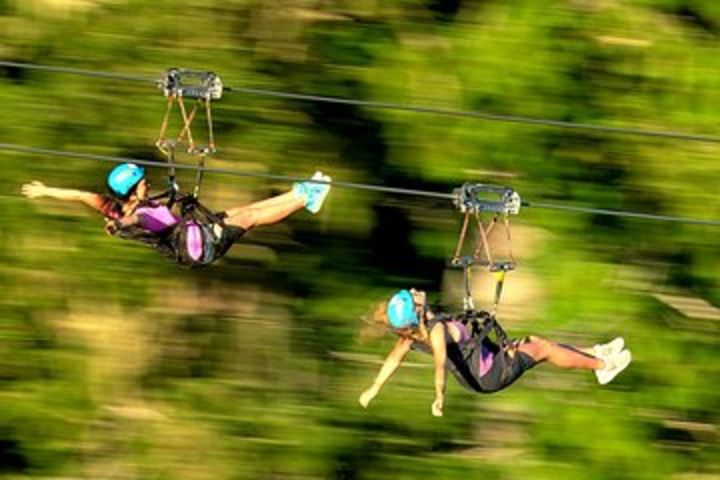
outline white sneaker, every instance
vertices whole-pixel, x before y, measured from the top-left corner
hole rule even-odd
[[[630,350],[624,350],[618,353],[601,359],[604,361],[604,367],[600,369],[595,370],[595,372],[598,382],[603,385],[608,383],[612,380],[631,363],[632,358]]]
[[[620,353],[624,347],[624,340],[622,337],[618,337],[607,343],[603,344],[597,344],[593,346],[593,355],[598,358],[603,360],[607,357]]]

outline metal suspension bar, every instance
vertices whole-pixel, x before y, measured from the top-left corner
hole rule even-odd
[[[511,241],[509,227],[509,214],[518,214],[521,203],[520,196],[511,187],[476,183],[466,183],[454,191],[454,202],[457,208],[465,214],[460,236],[453,260],[453,265],[460,265],[459,261],[463,244],[466,236],[470,212],[474,213],[478,231],[478,240],[472,257],[463,260],[488,266],[491,271],[499,268],[506,269],[515,263],[512,257],[512,249],[509,245],[510,258],[505,262],[497,262],[490,246],[489,236],[498,223],[499,215],[503,215],[503,224],[508,236],[508,242]],[[481,213],[495,213],[487,226],[482,222]],[[487,195],[499,197],[499,200],[487,199]],[[487,259],[487,264],[482,258],[483,254]]]
[[[455,205],[463,212],[469,210],[475,212],[489,212],[518,214],[521,204],[520,196],[511,187],[491,185],[478,183],[467,183],[455,190]],[[497,198],[492,200],[485,198],[480,195],[490,195]]]
[[[463,299],[463,307],[466,312],[474,311],[475,309],[474,302],[472,297],[471,280],[471,265],[464,265],[463,270],[463,276],[465,291],[465,295]]]
[[[177,195],[179,192],[179,186],[176,180],[175,155],[175,145],[171,143],[168,147],[168,161],[169,165],[168,170],[168,185],[170,192],[170,197],[168,203],[169,209],[175,203]]]
[[[206,118],[208,130],[208,149],[210,153],[214,153],[216,151],[214,138],[213,123],[212,112],[211,110],[210,99],[205,99]]]
[[[509,255],[508,254],[509,259],[513,266],[516,264],[513,254],[512,246],[512,242],[510,226],[508,215],[504,215],[503,219],[507,236],[508,251]]]
[[[177,137],[177,142],[182,144],[187,138],[189,154],[201,154],[214,153],[216,150],[211,102],[222,97],[223,89],[222,81],[215,73],[211,72],[172,68],[167,70],[157,83],[168,100],[168,108],[161,129],[160,141],[164,140],[167,130],[172,103],[177,101],[182,119],[182,127]],[[205,113],[208,139],[208,144],[198,147],[192,132],[192,124],[196,117],[202,101]],[[185,98],[196,99],[195,103],[191,109],[184,102]]]
[[[456,206],[464,215],[463,222],[458,242],[452,262],[453,266],[459,266],[463,268],[464,297],[463,306],[466,312],[474,312],[474,305],[471,286],[471,271],[473,265],[478,264],[485,266],[493,274],[495,281],[494,297],[492,307],[492,316],[494,317],[499,307],[507,272],[515,268],[515,262],[512,251],[509,215],[518,213],[521,205],[520,197],[512,188],[491,185],[466,183],[454,192],[454,201]],[[491,247],[489,239],[491,234],[500,220],[502,214],[502,224],[506,231],[508,247],[508,254],[507,259],[499,260]],[[471,211],[474,215],[477,227],[477,236],[476,245],[471,256],[461,257],[462,249],[469,224]],[[493,213],[491,220],[485,225],[481,217],[483,213]],[[499,200],[484,198],[480,195],[498,196]]]
[[[495,293],[493,305],[492,314],[495,315],[498,309],[503,288],[505,277],[508,270],[502,269],[495,272],[494,273],[496,280]]]
[[[168,145],[168,161],[169,165],[168,172],[168,178],[169,188],[175,189],[176,183],[175,155],[175,149],[174,145]]]
[[[201,184],[204,176],[206,155],[205,153],[202,153],[199,158],[198,164],[198,168],[196,172],[196,176],[195,185],[193,193],[193,197],[198,200]]]

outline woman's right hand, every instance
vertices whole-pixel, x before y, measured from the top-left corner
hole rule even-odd
[[[361,394],[358,400],[360,404],[363,408],[367,408],[370,403],[378,393],[379,391],[374,385],[369,388]]]
[[[22,194],[29,198],[36,198],[45,195],[47,188],[42,182],[38,181],[31,181],[33,182],[22,185]]]

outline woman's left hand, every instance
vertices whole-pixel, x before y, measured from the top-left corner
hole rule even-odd
[[[431,411],[432,411],[432,415],[436,417],[440,417],[443,416],[444,398],[440,397],[436,397],[436,398],[432,404]]]
[[[104,229],[107,234],[111,236],[115,235],[120,228],[119,220],[107,218],[105,220],[105,225]]]

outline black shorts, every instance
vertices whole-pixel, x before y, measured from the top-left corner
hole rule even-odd
[[[469,344],[462,348],[456,343],[449,343],[447,351],[450,370],[461,385],[470,390],[483,394],[496,392],[505,388],[512,384],[526,371],[532,368],[538,363],[527,354],[514,350],[512,354],[502,350],[497,344],[485,338],[480,346],[475,343]],[[480,375],[481,367],[481,355],[483,351],[490,352],[493,360],[489,370]],[[518,345],[519,341],[512,341],[512,345]]]
[[[522,376],[524,372],[534,367],[538,362],[527,354],[516,350],[511,354],[505,351],[498,352],[493,359],[493,364],[489,371],[481,378],[479,383],[482,385],[484,391],[488,393],[501,390],[509,386]]]

